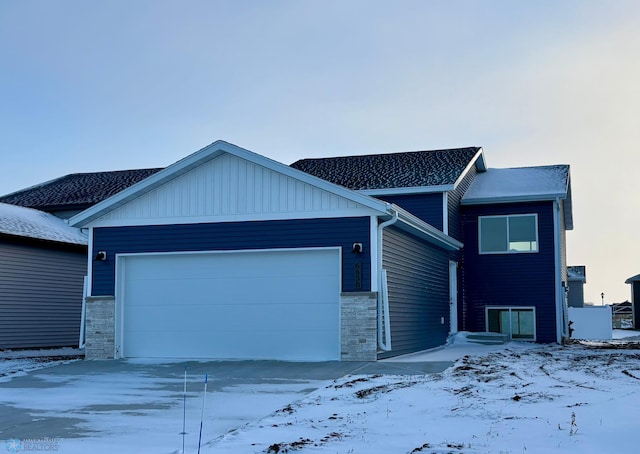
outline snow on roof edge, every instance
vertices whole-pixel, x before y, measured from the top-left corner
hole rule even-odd
[[[30,208],[17,206],[4,203],[0,203],[0,233],[9,235],[61,243],[81,245],[87,245],[88,241],[87,236],[81,232],[80,228],[71,227],[63,220],[51,214]]]

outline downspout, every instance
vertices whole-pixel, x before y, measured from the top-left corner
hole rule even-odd
[[[560,337],[559,341],[561,344],[563,338],[568,338],[568,313],[564,296],[564,290],[562,286],[562,275],[561,240],[561,228],[560,223],[561,213],[560,198],[556,197],[554,204],[555,204],[554,217],[555,230],[554,241],[555,248],[556,288],[556,316],[561,318]]]
[[[384,351],[391,351],[391,339],[389,313],[389,306],[386,270],[383,269],[383,262],[382,258],[383,250],[383,229],[397,222],[398,218],[398,212],[390,208],[393,213],[392,218],[378,225],[378,233],[377,237],[378,241],[377,267],[379,274],[378,312],[377,316],[378,326],[378,347]]]

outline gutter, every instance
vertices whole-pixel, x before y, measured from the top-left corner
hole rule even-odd
[[[554,222],[555,232],[554,236],[555,256],[556,282],[556,311],[558,342],[562,344],[562,338],[568,338],[568,314],[567,305],[564,297],[565,293],[563,288],[561,279],[562,273],[561,247],[560,243],[561,239],[560,224],[561,207],[560,202],[560,197],[556,197],[554,203]]]
[[[387,276],[386,271],[383,267],[383,229],[397,222],[398,220],[398,212],[389,205],[388,209],[392,214],[392,218],[378,225],[377,238],[378,242],[377,267],[379,274],[379,278],[380,286],[378,296],[378,308],[377,319],[378,325],[377,334],[377,339],[378,347],[384,351],[391,351],[391,338],[389,314],[389,306],[387,280]]]

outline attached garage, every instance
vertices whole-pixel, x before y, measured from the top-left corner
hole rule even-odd
[[[340,360],[340,251],[336,248],[318,249],[304,249],[119,255],[117,260],[116,355],[124,357],[317,360]]]
[[[385,237],[381,230],[392,224],[421,243],[429,243],[442,250],[436,258],[443,262],[445,288],[448,265],[447,251],[458,250],[462,245],[403,209],[320,179],[220,140],[73,217],[70,224],[88,229],[90,239],[88,293],[86,300],[86,357],[91,359],[148,357],[153,358],[260,359],[319,361],[369,361],[377,359],[378,348],[390,349],[381,339],[391,331],[381,314],[389,307],[389,299],[379,292],[384,274],[380,273]],[[444,314],[448,313],[448,291],[434,298],[442,299]],[[423,345],[405,343],[402,353]]]

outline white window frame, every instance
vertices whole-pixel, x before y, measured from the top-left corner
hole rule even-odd
[[[539,241],[538,214],[536,213],[529,213],[525,214],[501,215],[478,216],[478,250],[480,255],[512,254],[525,254],[538,253],[540,249]],[[508,249],[504,251],[482,251],[482,219],[495,218],[507,218],[507,247],[509,244],[509,218],[515,218],[517,217],[534,217],[535,221],[536,245],[536,249],[529,251],[522,251],[510,250]]]
[[[533,314],[533,338],[529,339],[518,338],[514,339],[512,336],[513,330],[511,326],[509,331],[510,339],[519,341],[530,342],[536,342],[537,336],[537,327],[536,306],[485,306],[485,330],[489,333],[489,318],[488,316],[489,310],[494,310],[509,311],[509,319],[511,324],[511,310],[532,310]]]

